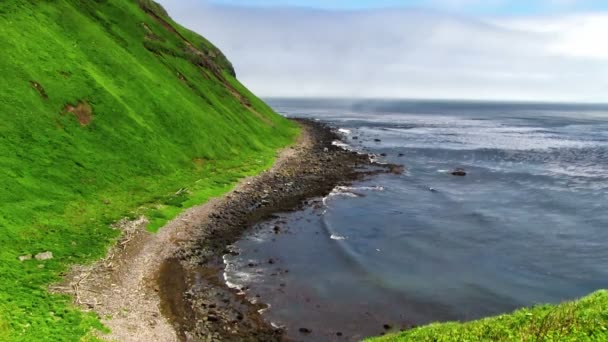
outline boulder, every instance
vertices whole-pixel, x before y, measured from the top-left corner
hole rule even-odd
[[[18,257],[19,261],[24,262],[22,261],[30,260],[32,259],[32,255],[30,254],[21,256]]]
[[[310,329],[306,328],[300,328],[299,331],[300,333],[305,334],[310,334],[312,331]]]
[[[38,260],[42,261],[47,260],[53,259],[53,253],[49,251],[41,253],[35,255],[35,259]]]

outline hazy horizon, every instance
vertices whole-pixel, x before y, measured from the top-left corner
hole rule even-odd
[[[608,100],[605,102],[564,101],[554,100],[540,101],[536,100],[520,100],[498,99],[481,99],[459,98],[391,98],[369,97],[358,97],[354,98],[348,97],[334,97],[312,96],[304,96],[300,97],[294,96],[261,96],[259,97],[266,101],[287,100],[299,100],[303,101],[312,100],[354,102],[394,102],[421,102],[438,103],[442,102],[465,103],[487,103],[506,104],[539,105],[574,105],[593,106],[608,107]]]
[[[206,37],[220,48],[234,64],[239,79],[255,93],[263,97],[300,98],[414,99],[570,103],[605,103],[605,95],[608,91],[608,46],[601,43],[608,32],[608,4],[591,0],[544,0],[532,3],[515,0],[480,1],[476,0],[394,1],[355,1],[307,2],[295,0],[285,1],[250,1],[160,0],[177,21]]]

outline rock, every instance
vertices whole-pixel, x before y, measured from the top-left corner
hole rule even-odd
[[[38,260],[42,261],[47,260],[53,259],[53,255],[52,252],[48,251],[46,252],[40,253],[35,256],[35,259]]]
[[[403,153],[399,153],[398,156],[398,157],[402,157],[405,155]]]
[[[385,153],[381,153],[380,156],[385,157],[388,155]]]
[[[19,261],[24,262],[22,261],[30,260],[32,259],[32,255],[30,254],[21,256],[18,257]]]
[[[360,138],[358,136],[354,136],[353,135],[352,140],[357,140]]]
[[[429,190],[429,191],[434,192],[438,192],[438,190],[434,188],[430,187]]]
[[[393,327],[389,324],[384,324],[383,327],[385,330],[389,330]]]
[[[269,259],[268,262],[268,264],[274,264],[275,263],[274,259]]]
[[[455,176],[466,176],[467,174],[467,172],[465,170],[461,168],[457,168],[452,171],[451,174]]]
[[[273,229],[275,234],[279,234],[281,231],[281,230],[280,226],[275,226]]]
[[[299,331],[300,333],[305,334],[310,334],[312,331],[310,329],[306,328],[300,328]]]
[[[383,140],[379,139],[374,139],[374,142],[380,142]]]

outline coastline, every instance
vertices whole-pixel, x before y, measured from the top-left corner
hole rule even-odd
[[[75,266],[62,283],[51,286],[50,291],[72,295],[76,304],[84,310],[97,313],[106,327],[112,331],[108,334],[95,334],[100,338],[107,340],[132,341],[184,341],[199,340],[280,341],[285,340],[283,332],[264,320],[260,312],[266,307],[262,304],[252,304],[234,288],[229,288],[223,278],[223,255],[230,253],[229,245],[235,242],[254,224],[270,217],[274,214],[298,209],[309,199],[329,194],[337,186],[346,185],[374,174],[403,171],[403,166],[374,164],[369,155],[346,151],[333,143],[341,137],[332,128],[317,122],[306,120],[295,120],[300,124],[302,133],[294,145],[280,150],[272,168],[262,174],[244,179],[230,192],[201,205],[188,209],[155,234],[146,230],[147,221],[144,217],[131,221],[124,220],[114,226],[122,231],[122,237],[109,251],[106,258],[88,266]]]
[[[163,315],[168,318],[182,340],[261,341],[285,341],[284,332],[265,321],[261,314],[267,307],[263,304],[251,304],[240,291],[246,289],[230,288],[223,278],[224,267],[223,256],[234,252],[228,247],[240,238],[252,225],[272,217],[276,213],[297,210],[309,199],[328,195],[336,186],[347,185],[377,173],[402,172],[402,167],[395,165],[381,165],[373,163],[368,155],[347,151],[333,143],[341,137],[329,127],[313,121],[298,120],[302,128],[302,134],[296,146],[283,151],[274,166],[267,172],[243,181],[215,207],[208,217],[198,222],[197,237],[182,247],[170,258],[165,261],[158,275],[159,293],[161,299]],[[276,226],[277,234],[282,227]]]

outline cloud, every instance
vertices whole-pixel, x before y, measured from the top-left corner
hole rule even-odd
[[[602,40],[608,33],[608,15],[582,15],[547,18],[476,18],[427,10],[397,10],[329,11],[298,8],[252,8],[212,5],[192,0],[163,0],[164,5],[178,21],[207,37],[222,49],[232,61],[241,80],[255,92],[262,96],[315,97],[508,99],[547,101],[604,101],[608,92],[608,49]]]

